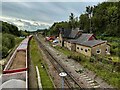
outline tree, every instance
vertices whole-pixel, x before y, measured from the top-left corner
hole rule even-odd
[[[69,25],[71,29],[74,28],[75,28],[75,18],[73,13],[71,13],[69,17]]]
[[[89,19],[89,23],[90,27],[88,33],[91,33],[92,31],[92,24],[91,20],[93,13],[93,7],[92,6],[88,6],[87,8],[86,6],[86,11],[88,15]]]
[[[87,14],[82,14],[81,16],[80,14],[79,20],[80,18],[79,24],[80,22],[80,29],[84,30],[83,31],[88,33],[89,31],[90,26],[89,23],[89,18]]]
[[[59,22],[55,23],[51,26],[49,30],[50,30],[52,34],[52,32],[55,32],[53,33],[58,32],[57,29],[59,27],[67,29],[71,29],[74,28],[79,27],[79,28],[84,30],[84,32],[90,33],[90,29],[92,32],[93,33],[97,35],[106,34],[108,36],[115,36],[120,37],[120,9],[120,1],[118,2],[105,2],[101,3],[96,6],[90,6],[86,7],[86,12],[85,14],[81,14],[79,18],[75,17],[73,13],[71,13],[69,17],[69,21],[68,22],[66,21]]]
[[[7,54],[9,49],[7,47],[3,46],[2,47],[2,57],[5,57]]]
[[[6,22],[1,21],[2,23],[2,32],[5,33],[11,34],[16,36],[20,36],[21,34],[19,30],[17,29],[19,28],[14,25],[10,24]]]

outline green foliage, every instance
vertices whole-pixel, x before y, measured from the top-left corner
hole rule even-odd
[[[7,54],[9,49],[7,47],[3,46],[2,47],[2,57],[6,56]]]
[[[97,37],[98,39],[107,40],[110,45],[111,45],[110,49],[110,53],[113,55],[117,55],[116,56],[120,57],[120,38],[118,37],[110,37],[102,35],[102,36]]]
[[[90,23],[89,25],[90,21],[88,15],[89,14],[83,14],[78,18],[80,19],[79,24],[80,22],[80,27],[83,31],[84,29],[84,32],[89,32],[90,28]]]
[[[2,23],[2,33],[6,33],[11,34],[16,36],[20,36],[22,34],[20,33],[22,32],[18,31],[18,27],[17,27],[14,25],[10,24],[6,22],[0,21],[0,23]],[[1,28],[1,25],[0,26]]]
[[[7,34],[2,34],[2,57],[5,57],[8,53],[9,50],[15,46],[15,37],[13,35],[9,34],[5,33]]]
[[[113,85],[115,87],[120,89],[120,84],[119,86],[120,80],[120,71],[119,73],[120,69],[120,65],[113,67],[111,66],[113,65],[111,65],[104,60],[103,59],[105,58],[101,58],[103,62],[96,61],[98,60],[94,58],[96,57],[95,56],[90,58],[83,55],[79,53],[71,52],[70,51],[66,49],[65,50],[57,46],[57,48],[56,49],[63,53],[66,52],[70,52],[70,53],[65,54],[69,56],[68,57],[73,59],[80,63],[80,64],[84,66],[84,68],[86,68],[94,72],[95,73],[104,80],[111,85]],[[114,70],[116,71],[118,72],[112,72],[111,72],[114,67]],[[108,70],[107,68],[108,66]]]
[[[47,35],[58,35],[59,33],[59,28],[63,28],[68,29],[69,27],[69,23],[67,22],[56,22],[58,23],[54,23],[50,28],[47,33]]]
[[[11,48],[15,46],[15,39],[13,35],[9,34],[3,34],[2,37],[2,45],[8,47],[6,48]]]
[[[24,31],[20,30],[21,37],[22,35],[24,37],[25,35],[25,37],[29,35],[30,34],[26,31]]]
[[[47,73],[46,69],[42,67],[42,66],[46,67],[46,63],[45,65],[42,54],[39,50],[38,45],[37,47],[37,42],[33,39],[32,38],[30,43],[31,47],[30,50],[31,58],[32,62],[33,60],[34,66],[38,66],[40,74],[42,86],[43,88],[43,90],[46,90],[46,88],[50,88],[49,89],[53,88],[53,85]]]
[[[2,58],[6,57],[6,55],[10,52],[8,51],[15,47],[15,45],[19,44],[23,39],[18,37],[16,37],[13,35],[5,33],[3,33],[2,36]]]
[[[92,32],[93,33],[98,35],[102,35],[102,34],[110,36],[119,37],[120,35],[119,36],[120,30],[120,2],[104,2],[100,4],[99,4],[96,6],[91,7],[89,6],[86,7],[86,13],[80,15],[79,20],[77,16],[76,18],[73,13],[70,14],[69,19],[68,21],[64,21],[55,23],[50,27],[49,31],[50,29],[50,34],[53,34],[58,35],[59,29],[60,28],[70,29],[75,28],[79,28],[83,30],[85,32],[90,33],[90,29]],[[89,20],[89,15],[92,18],[90,19]]]
[[[10,51],[15,45],[19,43],[22,39],[14,39],[19,37],[17,36],[26,36],[29,34],[27,32],[23,31],[19,31],[17,27],[14,25],[10,24],[6,22],[0,21],[0,32],[3,32],[1,33],[0,33],[2,36],[2,38],[0,38],[2,42],[2,48],[3,46],[2,51],[2,58],[7,57],[5,56],[9,53],[9,49]],[[1,49],[1,45],[0,47]]]
[[[73,13],[71,13],[69,17],[69,23],[68,21],[69,27],[70,28],[72,29],[73,27],[73,29],[77,27],[78,27],[78,17],[75,17]]]

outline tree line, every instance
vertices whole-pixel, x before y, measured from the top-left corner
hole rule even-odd
[[[1,50],[0,49],[0,54],[2,54],[2,58],[6,57],[11,49],[14,47],[15,47],[16,44],[22,40],[18,37],[23,36],[27,36],[28,34],[28,32],[26,31],[18,30],[18,27],[12,24],[10,24],[6,22],[0,21],[0,35],[2,35],[2,39],[1,37],[2,43],[2,48],[0,48]]]
[[[100,4],[99,4],[96,6],[88,6],[86,7],[86,11],[85,13],[80,15],[79,17],[75,17],[74,13],[71,13],[69,17],[69,20],[67,21],[55,22],[49,29],[47,33],[48,34],[54,35],[58,35],[59,31],[59,28],[64,28],[69,30],[70,29],[79,28],[85,32],[88,33],[93,33],[97,35],[110,36],[114,36],[119,37],[120,35],[119,36],[120,30],[119,31],[120,27],[120,2],[104,2]]]

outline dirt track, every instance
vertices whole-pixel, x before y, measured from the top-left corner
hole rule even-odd
[[[9,70],[21,68],[25,68],[26,66],[26,55],[25,51],[20,51],[18,52],[17,52],[12,64],[10,68],[9,69]]]

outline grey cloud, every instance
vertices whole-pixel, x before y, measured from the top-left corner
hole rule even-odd
[[[18,18],[30,20],[38,21],[46,23],[52,24],[57,21],[68,20],[69,16],[71,12],[75,14],[77,16],[78,16],[85,11],[85,7],[89,5],[95,5],[99,2],[88,2],[90,3],[84,2],[3,2],[2,5],[2,11],[3,11],[2,15],[8,17]],[[40,26],[38,27],[50,27],[47,25],[41,24],[37,26]],[[25,25],[27,25],[31,26],[31,23],[27,22],[24,22]],[[36,24],[37,25],[37,22]]]

